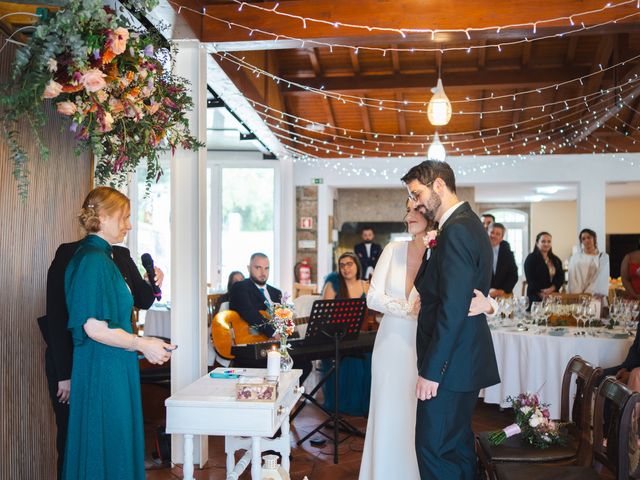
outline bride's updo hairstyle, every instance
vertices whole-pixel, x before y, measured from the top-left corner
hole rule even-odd
[[[97,187],[88,194],[83,203],[82,208],[78,215],[78,217],[81,227],[85,230],[87,234],[99,232],[101,228],[100,215],[109,216],[130,207],[130,202],[127,196],[115,189],[110,187]]]

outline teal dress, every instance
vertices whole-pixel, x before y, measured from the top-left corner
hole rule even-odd
[[[341,413],[354,416],[367,416],[369,411],[371,384],[371,353],[365,353],[360,356],[346,356],[341,359],[338,381],[339,395],[339,409]],[[332,374],[323,387],[324,407],[332,412],[335,406],[334,395],[334,374]],[[339,278],[337,273],[333,272],[326,277],[325,283],[331,283],[336,295],[339,290]],[[325,373],[331,368],[332,360],[322,360],[322,369]],[[366,298],[366,294],[363,293],[362,298]]]
[[[63,478],[67,480],[141,480],[145,479],[144,456],[144,437],[138,361],[136,353],[97,342],[87,336],[83,327],[88,318],[106,321],[109,328],[120,328],[132,334],[131,319],[133,296],[111,257],[111,246],[97,235],[88,235],[81,243],[65,272],[65,290],[69,316],[68,327],[71,332],[74,344],[73,365],[71,379],[70,412]]]

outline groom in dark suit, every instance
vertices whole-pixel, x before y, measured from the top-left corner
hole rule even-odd
[[[484,295],[488,295],[492,274],[492,252],[488,236],[479,219],[466,202],[460,202],[456,196],[455,177],[451,167],[445,162],[425,161],[411,169],[402,179],[408,190],[410,199],[425,208],[426,214],[439,223],[438,235],[427,252],[415,282],[421,303],[418,319],[417,336],[418,379],[416,389],[418,400],[416,423],[416,449],[421,480],[472,480],[476,478],[476,459],[471,420],[480,389],[500,382],[492,340],[485,315],[468,316],[474,289],[480,290]]]

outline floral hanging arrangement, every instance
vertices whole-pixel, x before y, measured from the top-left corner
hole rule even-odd
[[[50,17],[41,20],[28,44],[17,51],[11,74],[11,83],[0,88],[0,111],[2,132],[8,144],[20,196],[26,198],[28,191],[28,160],[24,147],[19,143],[18,123],[23,117],[28,119],[42,159],[48,158],[48,150],[41,140],[39,131],[45,124],[44,102],[52,100],[60,114],[70,118],[69,127],[78,143],[76,153],[89,148],[95,156],[96,183],[122,186],[141,161],[147,161],[147,187],[162,175],[159,158],[161,152],[178,148],[193,150],[205,146],[190,134],[186,112],[193,108],[188,81],[171,73],[171,59],[175,52],[160,35],[145,31],[136,31],[125,16],[104,7],[101,0],[72,0]],[[158,0],[143,0],[130,3],[133,10],[145,11],[154,7]]]

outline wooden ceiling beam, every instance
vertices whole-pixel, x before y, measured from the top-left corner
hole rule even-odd
[[[364,25],[382,25],[392,28],[417,28],[426,26],[437,29],[465,29],[470,26],[503,25],[531,22],[531,18],[556,18],[579,12],[602,8],[602,0],[565,0],[558,2],[531,2],[527,0],[494,0],[491,4],[491,15],[489,23],[487,8],[471,8],[464,2],[453,3],[448,0],[432,0],[426,9],[423,0],[403,0],[392,4],[383,0],[363,0],[358,3],[358,8],[353,8],[352,3],[341,0],[290,0],[278,6],[279,10],[303,17],[320,18],[329,22],[340,22]],[[401,40],[403,44],[425,41],[425,34],[407,34],[403,38],[398,34],[339,27],[313,22],[306,22],[306,29],[301,20],[255,9],[246,5],[241,9],[234,3],[222,3],[212,0],[205,5],[207,15],[233,23],[247,26],[249,30],[236,27],[228,28],[227,24],[209,17],[204,18],[202,41],[216,44],[217,51],[232,51],[261,49],[300,48],[300,42],[286,40],[287,37],[351,45],[366,45],[395,43]],[[580,18],[587,25],[594,25],[611,20],[613,15],[618,18],[637,12],[635,3]],[[636,30],[640,27],[636,17],[630,17],[616,23],[598,28],[598,33]],[[565,20],[538,25],[536,35],[540,36],[565,32],[570,28]],[[498,36],[502,40],[532,35],[532,28],[503,29]],[[439,42],[466,42],[466,35],[462,33],[438,33],[435,40]],[[495,31],[472,31],[470,39],[474,41],[498,37]],[[254,32],[249,36],[251,28],[264,30],[280,36],[278,40],[271,36]],[[276,8],[277,2],[263,2],[261,6],[268,9]]]
[[[403,112],[398,110],[397,115],[398,128],[400,135],[407,135],[406,118]],[[404,95],[401,93],[396,93],[395,96],[396,101],[400,102],[404,102]]]
[[[523,51],[521,60],[521,64],[523,68],[527,68],[529,64],[531,59],[531,55],[532,45],[530,42],[526,42],[523,46]]]
[[[394,73],[400,73],[400,69],[399,56],[397,51],[392,49],[391,53],[392,67]],[[395,43],[390,46],[395,49],[399,48],[398,47]]]
[[[322,70],[317,52],[315,48],[309,48],[308,51],[309,59],[313,69],[315,76],[318,77],[322,76]]]
[[[350,57],[353,69],[355,73],[355,74],[359,74],[361,70],[359,61],[357,53],[353,50],[349,50]]]
[[[482,48],[478,49],[478,70],[484,70],[486,66],[486,48]],[[488,42],[484,41],[480,43],[482,44],[480,45],[486,45],[487,43]]]
[[[581,68],[564,69],[552,68],[546,69],[522,69],[518,71],[510,71],[498,72],[485,70],[471,74],[467,72],[443,73],[443,83],[447,91],[478,89],[511,89],[543,86],[568,81],[588,74],[591,69]],[[294,81],[309,88],[322,89],[326,91],[371,91],[380,90],[397,91],[401,90],[406,92],[412,90],[425,91],[436,85],[438,76],[436,72],[430,74],[408,74],[378,75],[374,76],[362,75],[339,77],[329,77],[325,76],[313,79],[285,78],[283,83],[287,86],[287,80]],[[292,84],[289,88],[284,88],[283,92],[288,95],[310,93],[304,88]]]
[[[367,133],[373,131],[372,128],[370,112],[368,107],[365,105],[363,106],[359,106],[360,111],[363,125],[364,134],[365,138],[370,139],[371,135]],[[364,100],[367,100],[366,96],[363,96]]]
[[[337,125],[333,108],[331,104],[331,99],[325,96],[323,102],[323,106],[327,119],[327,123],[337,132]]]
[[[567,45],[567,51],[565,55],[565,66],[572,66],[575,59],[576,50],[578,41],[578,37],[573,35],[569,37],[568,47]]]

